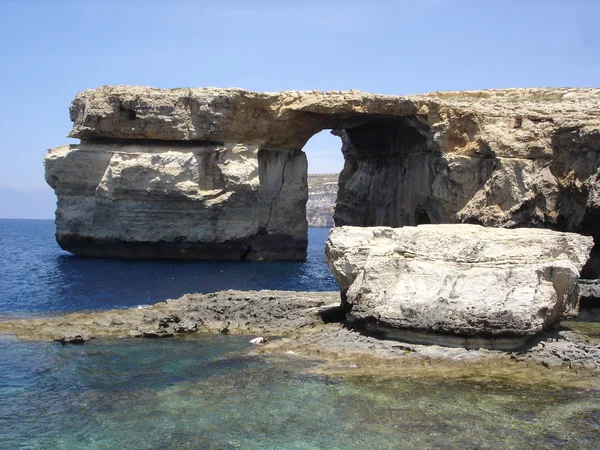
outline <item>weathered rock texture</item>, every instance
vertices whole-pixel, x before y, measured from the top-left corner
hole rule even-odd
[[[580,307],[585,310],[589,310],[593,309],[600,313],[600,280],[580,280],[579,284],[580,300]]]
[[[377,339],[357,332],[339,323],[323,323],[322,319],[332,310],[331,305],[339,305],[339,292],[224,291],[210,294],[187,294],[178,299],[158,303],[149,307],[101,311],[82,312],[61,316],[0,320],[0,334],[13,334],[23,339],[54,340],[64,343],[82,343],[93,338],[167,338],[182,334],[207,332],[274,336],[267,344],[254,349],[266,354],[281,353],[298,353],[327,362],[318,372],[336,376],[415,377],[440,376],[446,379],[466,379],[492,375],[503,367],[509,380],[514,380],[520,371],[515,364],[538,365],[554,369],[569,367],[574,370],[572,374],[597,376],[600,369],[600,344],[589,340],[590,334],[562,329],[541,335],[523,352],[508,354],[504,352],[484,350],[478,351]],[[546,382],[565,382],[564,373],[549,371]],[[528,386],[532,380],[539,380],[539,374],[527,371],[520,375]],[[593,387],[597,387],[597,378],[592,378]]]
[[[307,218],[309,227],[331,227],[334,225],[333,216],[338,186],[338,174],[308,174],[308,200],[306,206]]]
[[[577,279],[593,245],[591,237],[538,229],[495,229],[474,225],[455,225],[426,225],[398,228],[374,227],[370,228],[342,227],[333,229],[326,246],[327,261],[339,284],[343,298],[350,310],[348,314],[373,329],[410,340],[444,343],[448,345],[474,346],[489,345],[498,348],[521,346],[525,338],[558,325],[563,315],[577,307]],[[423,333],[443,334],[442,338]]]
[[[359,91],[255,93],[239,89],[208,88],[160,90],[146,87],[114,86],[79,93],[70,109],[74,126],[69,136],[82,139],[82,146],[59,150],[65,167],[76,168],[77,151],[94,148],[102,142],[126,147],[136,144],[165,145],[170,153],[173,142],[179,144],[178,152],[211,154],[216,149],[243,148],[258,155],[247,160],[263,168],[270,194],[264,194],[260,173],[241,215],[224,211],[238,208],[235,194],[230,205],[221,194],[219,206],[189,199],[188,194],[166,190],[178,198],[176,211],[161,208],[170,202],[155,203],[152,215],[123,199],[106,195],[104,186],[91,194],[91,180],[105,178],[101,170],[81,177],[90,180],[90,194],[84,197],[88,210],[106,199],[119,204],[110,211],[127,209],[117,220],[127,224],[128,232],[119,229],[103,230],[101,225],[79,228],[63,218],[75,216],[73,199],[59,191],[58,238],[65,248],[78,252],[87,252],[121,254],[124,247],[139,255],[138,244],[149,254],[164,254],[166,247],[176,257],[182,246],[189,257],[191,247],[241,247],[232,254],[262,255],[259,246],[270,246],[264,257],[270,257],[281,242],[293,243],[295,257],[302,257],[305,232],[301,197],[306,196],[305,169],[301,149],[310,137],[323,129],[331,129],[342,138],[346,164],[340,176],[335,225],[396,227],[424,223],[475,223],[498,227],[534,226],[590,234],[600,241],[600,187],[598,171],[600,164],[600,89],[516,89],[433,94],[401,97],[363,93]],[[180,224],[195,223],[196,209],[207,209],[215,217],[236,215],[236,229],[248,230],[245,236],[224,234],[223,242],[188,233]],[[132,228],[143,228],[153,220],[156,227],[169,230],[159,246],[153,240],[150,251],[144,230],[136,230],[144,238],[141,245],[128,234]],[[198,173],[218,178],[228,160],[224,154],[218,163],[198,165]],[[99,155],[92,165],[113,167],[123,154],[108,152]],[[153,189],[142,176],[134,191],[147,193],[147,200],[153,203]],[[163,153],[163,149],[139,150],[163,179],[161,163],[154,163],[147,153]],[[599,260],[593,258],[585,274],[590,277],[600,272]],[[183,168],[177,183],[193,182],[205,188]],[[284,210],[287,222],[298,226],[292,231],[284,227],[279,215],[270,212]],[[260,159],[260,155],[276,152],[294,163],[290,166],[276,157]],[[299,206],[288,206],[288,190],[305,190],[290,200]],[[60,177],[48,177],[53,185],[67,186]],[[260,218],[245,213],[252,203]],[[165,175],[181,169],[164,168]],[[281,257],[291,256],[285,246]],[[237,191],[232,180],[228,192]],[[161,214],[170,220],[156,221]],[[243,182],[239,190],[249,192]],[[190,253],[200,256],[204,250]]]
[[[110,143],[85,142],[51,150],[45,160],[47,180],[59,197],[56,219],[58,241],[62,248],[80,255],[142,258],[221,259],[305,259],[307,221],[304,212],[306,200],[306,157],[301,151],[270,151],[247,145],[177,145],[166,143]]]
[[[339,293],[333,292],[243,291],[231,290],[208,294],[187,294],[178,299],[171,299],[143,308],[74,313],[64,316],[0,321],[0,333],[11,333],[23,338],[38,340],[53,340],[65,342],[81,342],[96,337],[169,337],[179,334],[201,332],[243,334],[255,333],[270,335],[289,333],[307,327],[313,327],[320,323],[319,312],[326,307],[339,304]]]

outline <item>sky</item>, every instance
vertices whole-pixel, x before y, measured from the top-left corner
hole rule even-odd
[[[239,87],[257,91],[358,89],[369,92],[400,95],[445,90],[462,90],[517,87],[597,87],[600,80],[600,1],[592,0],[325,0],[277,1],[93,0],[0,0],[0,218],[53,218],[56,198],[44,180],[42,160],[48,148],[78,141],[65,138],[71,128],[68,107],[78,92],[103,85],[124,84],[160,87]],[[306,146],[310,173],[339,172],[343,163],[340,140],[325,131],[312,138]]]

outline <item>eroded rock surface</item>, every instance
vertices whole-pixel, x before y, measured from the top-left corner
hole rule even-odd
[[[58,198],[56,221],[56,237],[62,248],[78,255],[141,258],[215,259],[276,259],[303,260],[306,255],[306,158],[302,152],[259,150],[258,146],[236,145],[181,145],[165,143],[85,143],[51,149],[45,160],[47,182],[54,188]]]
[[[473,225],[426,225],[398,228],[373,227],[369,228],[349,227],[333,228],[326,246],[327,261],[339,284],[350,317],[365,323],[367,327],[391,337],[397,336],[403,340],[470,347],[514,348],[524,344],[526,338],[557,325],[565,313],[577,309],[577,279],[593,245],[592,238],[570,233],[562,233],[538,229],[496,229]]]
[[[163,90],[131,86],[107,86],[78,94],[70,110],[74,126],[69,136],[82,139],[82,145],[55,151],[64,154],[65,171],[53,167],[55,178],[47,177],[52,185],[61,185],[57,218],[59,242],[71,251],[122,256],[214,257],[214,248],[224,248],[223,256],[259,255],[254,259],[278,257],[271,250],[281,247],[280,259],[301,259],[306,229],[302,217],[307,190],[301,149],[311,136],[326,128],[341,136],[346,164],[340,176],[335,215],[335,225],[396,227],[424,223],[474,223],[497,227],[535,226],[592,235],[600,242],[600,89],[514,89],[397,96],[370,94],[358,91],[257,93],[239,89],[200,88]],[[100,168],[123,164],[118,154],[98,152],[97,160],[77,167],[78,151],[102,144],[120,146],[123,153],[140,153],[140,166],[152,165],[159,178],[169,178],[175,169],[177,189],[166,189],[174,206],[169,210],[170,201],[154,202],[154,210],[109,193],[101,183],[105,175]],[[259,165],[258,183],[248,181],[253,169],[244,170],[239,190],[245,194],[244,202],[232,193],[230,201],[202,177],[218,178],[231,154],[217,149],[243,148],[258,155],[231,163]],[[115,204],[110,211],[128,231],[78,226],[79,220],[62,220],[83,205],[104,215],[108,201]],[[230,209],[235,209],[244,204],[233,228],[247,230],[245,236],[221,230],[197,239],[198,233],[187,234],[186,227],[203,210],[222,226],[232,226]],[[170,153],[176,145],[179,153],[204,153],[196,172],[188,168],[190,162],[177,169],[159,158],[155,164],[150,154],[163,152]],[[65,193],[69,170],[81,171],[90,186],[85,198],[78,202]],[[162,195],[152,185],[154,178],[146,178],[124,171],[122,184],[136,185],[134,192],[146,192],[148,199]],[[168,235],[164,241],[137,241],[130,233],[151,221]],[[583,272],[586,277],[600,277],[600,246]],[[238,190],[232,177],[225,193]],[[196,196],[192,183],[207,191]],[[286,221],[269,212],[283,210]],[[289,230],[284,223],[294,223],[294,230]],[[284,155],[262,159],[259,155]],[[144,230],[136,230],[133,235],[145,235]],[[216,194],[217,203],[207,198]],[[284,246],[288,241],[296,251]]]
[[[65,344],[82,344],[92,338],[168,338],[180,334],[209,332],[271,336],[267,343],[253,351],[267,354],[280,353],[305,355],[326,362],[316,371],[337,376],[415,377],[436,376],[465,379],[478,373],[488,376],[500,370],[512,381],[519,373],[519,367],[537,366],[541,370],[554,369],[547,374],[548,381],[559,382],[564,374],[556,372],[567,368],[570,374],[597,377],[600,369],[600,343],[589,339],[586,334],[563,329],[542,334],[526,346],[513,353],[481,349],[475,350],[409,343],[377,338],[363,334],[339,323],[323,323],[322,319],[339,303],[339,292],[237,291],[225,291],[205,295],[189,293],[178,299],[158,303],[149,307],[79,313],[42,318],[0,320],[0,333],[9,333],[24,339],[52,340]],[[540,376],[527,370],[521,374],[526,385]]]
[[[231,290],[208,294],[187,294],[178,299],[171,299],[146,307],[116,310],[74,313],[65,316],[28,319],[16,319],[0,321],[0,333],[11,333],[25,339],[44,340],[54,340],[62,342],[81,342],[91,338],[112,337],[168,337],[182,333],[205,332],[238,334],[257,333],[266,335],[283,334],[320,324],[318,314],[321,309],[334,305],[339,305],[339,292],[249,291],[239,291]]]

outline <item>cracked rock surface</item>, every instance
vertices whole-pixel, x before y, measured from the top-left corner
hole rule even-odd
[[[338,322],[324,323],[322,318],[339,304],[339,292],[245,291],[223,291],[211,294],[187,294],[178,299],[158,303],[149,307],[120,310],[76,313],[57,317],[26,319],[15,319],[0,321],[0,332],[31,340],[52,340],[64,343],[81,344],[92,338],[168,338],[180,334],[209,332],[245,334],[274,337],[253,351],[266,354],[293,353],[319,359],[324,363],[319,370],[334,375],[405,376],[420,376],[432,371],[439,376],[460,376],[465,370],[470,373],[479,366],[485,373],[500,368],[513,377],[519,367],[532,366],[540,370],[567,371],[572,375],[597,378],[600,373],[600,340],[589,339],[585,334],[567,327],[539,335],[518,350],[511,352],[417,344],[389,339],[380,339]],[[600,327],[596,327],[596,337],[600,335]]]
[[[320,308],[339,304],[339,293],[331,292],[253,291],[235,291],[231,290],[208,294],[187,294],[178,299],[172,299],[157,303],[152,306],[118,310],[73,313],[66,316],[37,319],[17,319],[0,322],[0,332],[14,334],[23,338],[64,341],[77,340],[68,337],[86,336],[86,340],[92,337],[170,337],[178,333],[211,332],[242,334],[256,333],[281,334],[322,323],[317,315]]]
[[[455,225],[424,225],[398,228],[376,227],[337,227],[331,230],[326,246],[326,256],[329,267],[338,281],[349,316],[390,337],[401,333],[403,340],[469,347],[487,346],[500,349],[510,349],[522,346],[527,337],[550,329],[559,323],[565,313],[572,313],[578,306],[578,278],[593,245],[592,238],[576,234],[537,229],[494,229],[476,225],[459,224]]]

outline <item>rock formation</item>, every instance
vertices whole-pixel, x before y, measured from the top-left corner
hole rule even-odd
[[[539,229],[492,229],[475,224],[409,226],[400,228],[376,227],[342,227],[333,229],[326,246],[327,261],[338,282],[350,317],[364,323],[371,329],[409,341],[421,341],[464,346],[490,346],[494,348],[513,348],[522,345],[526,338],[556,326],[565,312],[571,312],[578,304],[577,279],[593,245],[593,238],[571,233],[563,233]]]
[[[222,333],[273,336],[260,351],[270,355],[279,354],[299,354],[325,362],[326,373],[337,378],[341,376],[410,377],[419,378],[434,375],[463,381],[472,375],[480,382],[482,376],[489,376],[491,381],[497,382],[500,369],[512,383],[518,378],[529,386],[532,379],[564,383],[568,374],[580,380],[582,376],[590,381],[590,387],[597,388],[600,365],[600,347],[593,331],[559,329],[540,335],[528,350],[508,354],[502,351],[478,351],[433,345],[423,345],[376,338],[359,333],[340,323],[324,323],[323,319],[331,313],[339,303],[339,292],[255,291],[234,291],[230,290],[208,294],[187,294],[180,298],[167,300],[147,307],[101,311],[91,311],[45,317],[0,319],[0,335],[12,334],[22,339],[35,340],[54,340],[62,343],[82,344],[93,338],[166,338],[189,333]],[[529,371],[536,366],[544,368],[542,373]],[[571,369],[568,373],[561,369]]]
[[[600,164],[600,89],[516,89],[395,96],[369,94],[358,91],[254,93],[240,89],[199,88],[162,90],[142,87],[114,86],[89,90],[76,96],[70,111],[74,124],[70,137],[82,139],[82,144],[53,150],[46,159],[48,180],[58,193],[57,238],[63,248],[83,255],[303,259],[306,242],[306,161],[301,149],[311,136],[326,128],[341,136],[346,164],[340,176],[335,225],[396,227],[424,223],[475,223],[497,227],[533,226],[589,234],[600,240],[600,187],[598,171]],[[600,272],[599,261],[592,258],[585,275],[593,276]]]
[[[306,206],[307,218],[309,227],[331,227],[334,225],[333,216],[338,186],[338,174],[308,174],[308,200]]]
[[[306,188],[306,158],[302,152],[260,150],[257,146],[195,143],[191,145],[150,142],[103,143],[85,141],[78,145],[63,146],[50,151],[45,160],[47,181],[54,188],[58,198],[56,220],[58,241],[62,248],[78,255],[139,258],[222,259],[276,259],[305,260],[307,223],[305,218]]]
[[[187,294],[178,299],[169,299],[147,307],[101,311],[76,312],[66,316],[26,319],[0,320],[0,333],[12,333],[22,338],[40,340],[52,340],[78,343],[94,337],[144,337],[157,338],[197,332],[244,334],[255,333],[269,335],[285,334],[305,328],[312,328],[321,323],[318,312],[339,303],[339,293],[332,292],[254,291],[240,291],[230,290],[207,294]]]

